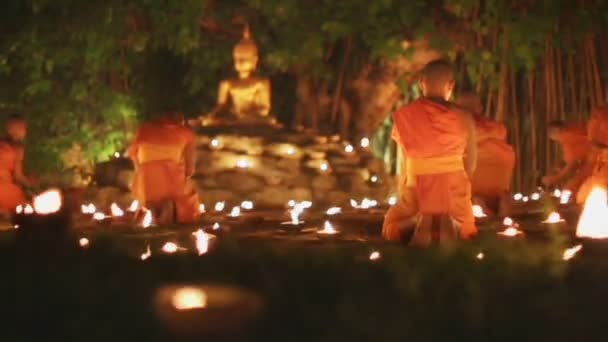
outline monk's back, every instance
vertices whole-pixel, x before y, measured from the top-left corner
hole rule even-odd
[[[467,146],[468,132],[459,112],[450,108],[449,104],[438,103],[424,98],[415,101],[394,113],[394,120],[397,133],[403,147],[408,158],[431,158],[443,156],[450,156],[463,155]]]
[[[139,129],[137,133],[137,142],[141,144],[157,144],[168,145],[176,147],[183,147],[195,137],[192,131],[185,127],[171,122],[159,121],[161,122],[152,122],[143,124]]]

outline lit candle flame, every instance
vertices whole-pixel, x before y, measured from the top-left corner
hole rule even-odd
[[[483,218],[488,216],[484,213],[484,212],[482,207],[479,205],[473,205],[472,208],[473,213],[474,217],[479,218]]]
[[[215,205],[214,210],[217,212],[222,212],[225,208],[225,202],[217,202]]]
[[[246,210],[253,210],[254,206],[253,202],[251,201],[244,201],[241,203],[241,207]]]
[[[153,221],[153,216],[151,211],[150,210],[146,210],[142,221],[142,226],[144,229],[148,228],[152,225]]]
[[[150,246],[148,244],[147,247],[146,252],[142,253],[140,257],[141,260],[145,260],[149,258],[150,257],[152,253],[151,252]]]
[[[530,195],[530,199],[534,201],[538,201],[540,199],[541,195],[538,193],[533,193]]]
[[[111,214],[112,216],[116,217],[120,217],[124,216],[124,212],[116,203],[112,203],[110,208]]]
[[[86,238],[80,238],[79,241],[79,245],[83,248],[85,248],[89,246],[89,240]]]
[[[503,225],[506,226],[513,226],[514,224],[514,223],[513,219],[509,217],[505,217],[503,221]]]
[[[81,205],[81,212],[86,215],[94,215],[97,210],[94,204],[91,203],[87,205]]]
[[[389,196],[388,203],[391,207],[392,206],[396,205],[398,202],[398,197],[396,196],[391,196],[390,198]]]
[[[523,198],[523,194],[519,193],[516,193],[513,197],[514,200],[517,201],[521,201]]]
[[[139,208],[139,201],[137,200],[133,200],[131,204],[128,209],[129,212],[135,213]]]
[[[325,162],[323,162],[319,167],[321,171],[325,172],[329,170],[329,165]]]
[[[476,257],[479,260],[483,260],[485,256],[483,252],[481,252],[477,254]]]
[[[162,251],[168,254],[172,254],[177,252],[179,248],[179,247],[176,243],[172,242],[166,242],[162,248]]]
[[[17,214],[22,214],[24,209],[23,205],[18,205],[15,210]]]
[[[370,145],[370,139],[366,137],[365,137],[363,138],[362,138],[360,142],[360,146],[363,148],[368,148]]]
[[[542,222],[551,224],[563,222],[565,220],[563,220],[558,212],[553,212],[548,215],[547,219]]]
[[[114,158],[120,158],[120,153],[118,152],[114,152]]]
[[[214,236],[210,234],[205,233],[202,229],[200,229],[193,233],[195,237],[196,242],[196,246],[198,253],[198,255],[201,255],[207,253],[209,249],[209,242]]]
[[[319,234],[332,235],[336,234],[338,233],[333,226],[330,221],[325,221],[323,229],[318,231]]]
[[[350,144],[349,144],[345,146],[344,151],[347,153],[353,153],[354,151],[354,147]]]
[[[564,190],[561,192],[560,199],[560,204],[567,204],[571,201],[570,200],[572,193],[570,190]]]
[[[523,202],[525,203],[529,201],[529,197],[528,196],[524,196],[522,199]]]
[[[286,151],[286,154],[290,156],[294,155],[296,152],[294,148],[293,147],[289,147]]]
[[[215,148],[219,148],[220,146],[220,141],[217,139],[213,139],[211,142],[211,147],[215,149]]]
[[[251,167],[251,164],[249,160],[245,159],[239,159],[236,164],[236,167],[242,169],[247,169]]]
[[[26,204],[23,210],[24,215],[25,214],[30,215],[34,213],[34,209],[30,204]]]
[[[189,288],[181,288],[177,290],[172,299],[172,305],[178,310],[183,310],[202,309],[207,306],[207,296],[205,291],[195,288]]]
[[[560,189],[555,189],[553,192],[553,196],[557,198],[561,198],[561,195],[562,193]]]
[[[326,212],[327,215],[331,216],[340,214],[342,211],[343,210],[339,207],[331,207],[333,208],[329,208]]]
[[[212,229],[215,230],[219,230],[221,228],[220,224],[216,222],[216,223],[213,224]]]
[[[504,230],[504,231],[497,233],[500,235],[506,236],[509,237],[515,237],[524,233],[514,227],[509,227]]]
[[[603,239],[608,238],[608,195],[605,188],[597,186],[592,189],[592,190],[586,200],[578,223],[576,236],[583,238],[588,238]]]
[[[230,217],[235,218],[239,217],[241,214],[241,209],[238,205],[237,207],[233,207],[229,215]]]
[[[106,215],[100,212],[95,212],[93,215],[93,220],[98,221],[100,221],[105,220],[106,216]]]
[[[369,257],[369,260],[373,260],[371,261],[377,260],[381,258],[381,254],[377,251],[375,251],[371,253]]]
[[[563,260],[567,261],[568,260],[572,259],[576,254],[582,250],[583,246],[580,244],[573,247],[566,249],[563,254]]]
[[[201,204],[203,203],[199,204],[199,213],[202,214],[206,212],[206,209],[205,204]]]
[[[370,178],[370,182],[375,183],[377,183],[379,179],[378,176],[374,175],[373,174]]]
[[[33,205],[34,211],[38,214],[44,215],[58,212],[62,206],[62,197],[60,191],[55,189],[46,191],[39,195],[35,197],[33,201]]]

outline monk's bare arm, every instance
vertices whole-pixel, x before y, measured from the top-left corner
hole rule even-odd
[[[186,146],[184,153],[184,163],[185,167],[186,177],[191,177],[194,173],[195,169],[196,155],[196,149],[195,142],[193,141]]]
[[[23,149],[21,149],[18,154],[18,155],[15,166],[14,172],[14,176],[15,182],[24,186],[29,187],[32,185],[30,181],[25,175],[23,169],[23,165],[24,153]]]
[[[472,178],[476,168],[477,164],[477,143],[475,123],[473,117],[470,113],[463,112],[463,117],[467,131],[468,136],[466,149],[464,158],[465,170],[470,178]]]

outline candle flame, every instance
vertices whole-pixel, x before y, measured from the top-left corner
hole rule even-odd
[[[213,224],[212,229],[215,230],[219,230],[221,228],[220,224],[216,222],[216,223]]]
[[[570,201],[572,193],[570,190],[564,190],[561,192],[560,199],[560,204],[568,204]]]
[[[516,193],[513,197],[513,198],[515,201],[519,201],[523,199],[523,195],[520,193]]]
[[[353,153],[354,151],[354,147],[350,144],[349,144],[345,146],[344,151],[347,153]]]
[[[481,252],[477,254],[476,257],[479,260],[483,260],[485,256],[483,252]]]
[[[173,296],[172,301],[172,305],[178,310],[183,310],[202,309],[207,306],[207,296],[205,291],[195,288],[184,287],[177,290]]]
[[[168,242],[164,244],[162,248],[162,251],[168,254],[172,254],[177,252],[179,248],[179,247],[176,243],[172,242]]]
[[[573,247],[566,249],[563,254],[563,260],[567,261],[568,260],[572,259],[577,253],[581,251],[583,246],[580,244]]]
[[[111,214],[112,216],[116,217],[120,217],[124,216],[124,212],[116,203],[112,203],[110,208]]]
[[[503,221],[503,225],[506,226],[513,226],[514,224],[514,223],[513,219],[509,217],[505,217]]]
[[[563,220],[558,212],[553,212],[551,213],[550,213],[545,221],[542,222],[551,224],[563,222],[565,220]]]
[[[396,205],[398,202],[398,197],[396,196],[391,196],[390,198],[389,196],[388,203],[391,207],[392,206]]]
[[[140,205],[138,200],[133,200],[128,209],[128,211],[134,213],[139,209],[139,205]]]
[[[369,257],[369,260],[373,260],[371,261],[377,260],[381,258],[381,254],[377,251],[375,251],[371,253]]]
[[[324,172],[329,170],[329,166],[328,163],[324,162],[319,166],[320,170]]]
[[[80,238],[79,241],[79,245],[83,248],[85,248],[89,246],[89,240],[86,238]]]
[[[241,209],[238,205],[237,207],[233,207],[230,214],[229,215],[230,217],[235,218],[239,217],[241,214]]]
[[[343,210],[339,207],[331,207],[333,208],[329,208],[326,212],[327,215],[331,216],[340,214],[342,211]]]
[[[480,205],[473,205],[472,208],[473,214],[475,218],[482,218],[487,217],[487,216]]]
[[[118,152],[114,152],[114,158],[120,158],[120,153]]]
[[[140,258],[142,261],[147,259],[152,255],[151,250],[149,245],[147,245],[147,248],[145,253],[141,254]]]
[[[218,202],[216,203],[214,208],[216,212],[222,212],[225,208],[225,202],[221,201],[223,202]]]
[[[206,212],[206,209],[205,204],[201,204],[203,203],[199,204],[199,213],[202,214]]]
[[[601,239],[608,238],[608,228],[607,224],[608,220],[608,196],[605,188],[595,186],[585,201],[584,207],[578,223],[576,236],[583,238],[592,238]]]
[[[220,141],[216,138],[211,141],[211,147],[214,148],[219,148],[220,146]]]
[[[522,199],[522,200],[524,203],[529,201],[529,197],[528,196],[524,196]]]
[[[500,235],[502,235],[508,237],[515,237],[524,233],[514,227],[509,227],[504,230],[504,231],[497,233]]]
[[[287,147],[286,154],[290,156],[295,154],[296,152],[294,148],[293,147],[289,147],[288,149]]]
[[[144,216],[142,220],[142,227],[145,229],[149,228],[152,225],[153,221],[153,216],[151,211],[146,209],[145,212]]]
[[[191,235],[195,236],[196,243],[195,241],[197,251],[199,256],[208,252],[209,248],[209,242],[214,236],[210,234],[205,233],[202,229],[200,229],[195,232]]]
[[[535,192],[530,195],[530,199],[534,201],[538,201],[539,200],[541,196],[540,194]]]
[[[375,183],[377,183],[379,179],[377,175],[372,175],[370,178],[370,182]]]
[[[317,233],[330,235],[336,234],[338,233],[333,226],[330,221],[325,221],[324,224],[324,228],[321,230]]]
[[[370,145],[370,139],[366,137],[365,137],[363,138],[362,138],[360,142],[360,146],[363,148],[368,148]]]
[[[55,189],[53,189],[44,192],[34,198],[33,203],[33,207],[35,212],[42,215],[51,214],[58,212],[62,206],[62,197],[60,191]]]
[[[23,213],[27,215],[30,215],[34,213],[34,208],[29,204],[25,205],[25,206],[23,210]]]
[[[106,215],[100,212],[95,212],[93,215],[93,220],[97,221],[101,221],[105,219],[106,217]]]
[[[236,164],[236,167],[242,169],[247,169],[251,167],[251,163],[249,160],[245,159],[239,159]]]
[[[253,210],[254,206],[253,202],[251,201],[244,201],[241,203],[241,207],[246,210]]]
[[[555,189],[552,194],[553,196],[557,198],[561,198],[561,195],[562,193],[560,189]]]
[[[22,214],[24,209],[23,205],[18,205],[15,210],[17,214]]]
[[[86,215],[94,215],[97,210],[94,204],[90,203],[87,205],[81,205],[81,212]]]

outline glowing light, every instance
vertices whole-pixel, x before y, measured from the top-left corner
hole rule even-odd
[[[568,204],[570,201],[572,193],[570,190],[563,190],[561,193],[560,200],[560,204]]]
[[[349,144],[345,146],[344,151],[347,153],[353,153],[354,151],[354,147],[350,144]]]
[[[523,195],[520,193],[516,193],[513,197],[514,200],[517,201],[521,201],[523,199]]]
[[[214,210],[217,212],[222,212],[225,208],[225,202],[221,201],[223,202],[217,202],[215,205]]]
[[[251,167],[251,163],[249,160],[245,159],[239,159],[236,163],[236,167],[242,169],[247,169]]]
[[[173,296],[172,301],[172,305],[178,310],[183,310],[202,309],[207,306],[207,296],[205,291],[195,288],[184,287],[177,290]]]
[[[578,223],[576,236],[583,238],[588,238],[603,239],[608,238],[608,196],[605,188],[596,186],[592,190],[585,202],[583,210]]]
[[[101,221],[105,220],[106,216],[104,213],[99,212],[95,212],[93,215],[93,220],[97,221]]]
[[[120,217],[124,216],[124,212],[116,203],[112,203],[111,208],[110,206],[111,214],[112,216],[116,217]]]
[[[251,201],[244,201],[241,203],[241,207],[246,210],[253,210],[254,206],[253,202]]]
[[[288,203],[288,207],[292,208],[295,207],[296,203],[296,201],[294,200],[290,200]]]
[[[145,253],[141,254],[140,258],[142,261],[147,259],[152,255],[151,250],[149,245],[147,245],[147,248]]]
[[[559,198],[560,198],[562,193],[560,189],[555,189],[552,194],[554,197]]]
[[[374,260],[379,260],[381,258],[381,254],[377,251],[375,251],[371,253],[369,257],[369,260],[376,261]]]
[[[179,248],[179,247],[176,243],[172,242],[166,242],[162,248],[162,251],[168,254],[172,254],[177,252]]]
[[[379,179],[378,176],[374,175],[370,177],[370,182],[375,183],[377,183]]]
[[[340,214],[342,211],[343,210],[339,207],[331,207],[333,208],[329,208],[326,212],[327,215],[331,216]]]
[[[18,205],[15,210],[17,214],[22,214],[23,212],[23,205]]]
[[[113,158],[120,158],[121,154],[118,152],[114,152],[113,156],[115,157]]]
[[[483,260],[485,256],[483,252],[481,252],[477,254],[476,257],[479,260]]]
[[[86,238],[80,238],[79,241],[79,245],[83,248],[85,248],[89,246],[89,240]]]
[[[510,227],[499,233],[497,234],[509,237],[515,237],[524,233],[514,227]]]
[[[473,213],[474,217],[479,218],[483,218],[488,216],[484,213],[484,212],[482,207],[479,205],[473,205],[472,208]]]
[[[539,200],[541,196],[540,194],[535,192],[530,195],[530,199],[534,201],[538,201]]]
[[[19,225],[16,224],[14,225],[13,226],[14,229],[19,229]]]
[[[135,213],[139,208],[139,201],[137,200],[133,200],[128,209],[129,212]]]
[[[328,163],[324,162],[319,166],[319,167],[321,171],[325,172],[329,170],[329,166]]]
[[[142,227],[145,229],[149,228],[152,225],[153,221],[153,216],[151,211],[150,210],[146,210],[144,216],[142,220]]]
[[[547,219],[542,222],[551,224],[563,222],[565,221],[563,220],[558,212],[553,212],[548,215]]]
[[[199,204],[199,213],[202,214],[206,212],[206,209],[205,204],[201,204],[203,203]]]
[[[523,202],[525,203],[529,201],[529,197],[528,196],[524,196],[522,199]]]
[[[220,224],[216,222],[216,223],[213,224],[212,229],[215,230],[219,230],[221,228]]]
[[[363,148],[368,148],[370,145],[370,139],[366,137],[365,137],[363,138],[362,138],[360,142],[360,146]]]
[[[293,147],[289,147],[286,151],[286,154],[290,156],[294,155],[296,152],[294,148]]]
[[[514,220],[509,217],[505,217],[503,220],[503,225],[506,226],[513,226],[514,224]]]
[[[233,207],[229,215],[230,217],[235,218],[239,217],[241,214],[241,210],[240,206],[236,206],[238,207]]]
[[[338,233],[338,232],[329,221],[325,221],[323,229],[318,231],[317,233],[319,234],[328,235],[333,235]]]
[[[390,198],[389,196],[388,203],[391,207],[392,206],[396,205],[398,202],[398,197],[396,196],[391,196]]]
[[[34,213],[34,209],[30,204],[26,204],[23,210],[23,212],[24,214],[29,215]]]
[[[212,139],[210,146],[215,149],[220,147],[220,141],[217,139]]]
[[[356,209],[369,209],[377,206],[378,202],[375,200],[365,198],[360,202],[362,203],[358,203],[356,200],[352,199],[350,201],[351,206]]]
[[[97,210],[94,204],[91,203],[87,205],[81,205],[81,212],[86,215],[94,215]]]
[[[214,236],[210,234],[205,233],[201,228],[192,234],[195,236],[196,243],[195,241],[197,252],[198,250],[198,255],[201,255],[207,253],[209,249],[209,241],[216,236]]]
[[[582,250],[583,246],[579,244],[573,247],[566,249],[563,254],[563,260],[567,261],[568,260],[572,259],[576,254]]]
[[[52,189],[54,190],[49,190],[35,197],[33,201],[33,206],[35,213],[44,215],[55,213],[61,209],[62,205],[62,197],[60,191]]]

